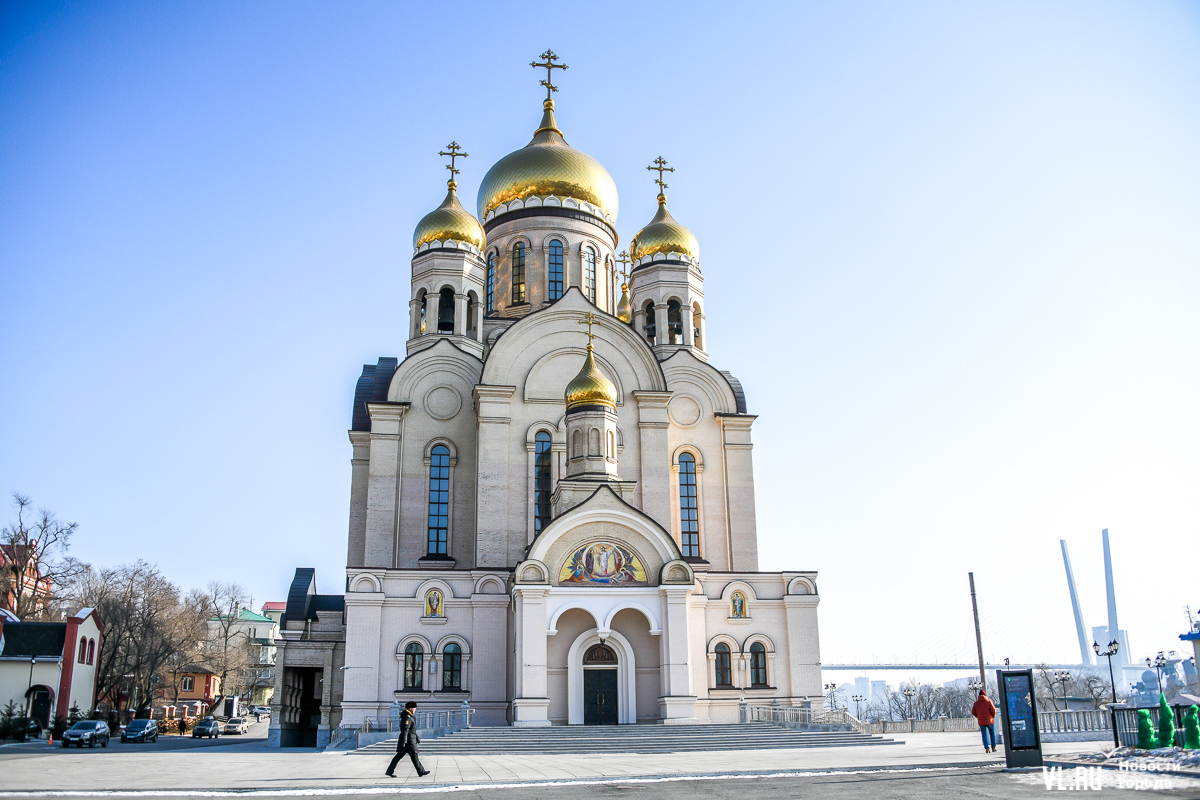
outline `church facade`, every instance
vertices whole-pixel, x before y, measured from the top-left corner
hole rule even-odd
[[[556,58],[546,53],[548,99],[531,142],[493,165],[480,184],[476,217],[456,197],[458,145],[449,146],[451,179],[444,203],[419,222],[414,235],[406,355],[365,366],[357,387],[350,438],[352,474],[345,608],[346,633],[342,725],[384,716],[396,701],[418,700],[422,709],[472,707],[475,725],[532,725],[736,722],[739,701],[804,705],[821,697],[815,571],[760,571],[755,514],[750,414],[739,381],[708,362],[703,277],[696,238],[672,218],[660,192],[658,212],[618,254],[616,185],[601,164],[568,145],[555,117],[549,78]]]

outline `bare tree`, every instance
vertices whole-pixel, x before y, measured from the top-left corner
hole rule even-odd
[[[17,520],[0,530],[0,607],[6,608],[24,620],[60,619],[64,612],[59,597],[89,567],[78,560],[67,555],[71,539],[77,528],[77,523],[62,523],[48,510],[31,511],[30,497],[14,492],[12,498],[17,510]]]
[[[202,659],[206,666],[219,676],[221,696],[217,698],[218,703],[225,696],[235,693],[243,673],[252,666],[257,666],[257,651],[252,659],[248,632],[240,619],[241,610],[248,604],[248,592],[236,583],[215,581],[208,584],[205,595],[208,610],[207,631],[202,652]]]

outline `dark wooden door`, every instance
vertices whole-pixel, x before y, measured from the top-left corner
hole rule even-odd
[[[585,725],[618,725],[618,712],[617,669],[584,669],[584,697]]]

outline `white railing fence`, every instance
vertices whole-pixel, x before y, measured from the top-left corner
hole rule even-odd
[[[1081,711],[1052,711],[1039,713],[1039,726],[1042,733],[1069,733],[1099,731],[1112,731],[1111,714],[1108,710],[1085,710]]]

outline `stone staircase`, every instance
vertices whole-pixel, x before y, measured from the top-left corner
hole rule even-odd
[[[793,730],[768,723],[680,725],[562,726],[540,728],[474,727],[436,738],[423,739],[420,750],[422,755],[585,754],[608,753],[664,753],[702,751],[780,749],[898,744],[895,740],[849,731],[817,732]],[[395,752],[397,737],[354,750],[358,754],[380,755]]]

